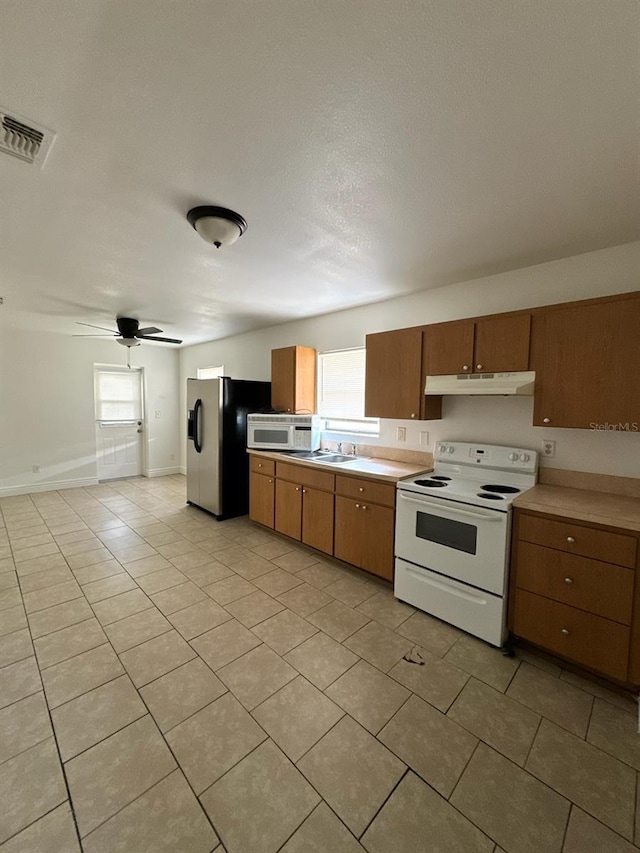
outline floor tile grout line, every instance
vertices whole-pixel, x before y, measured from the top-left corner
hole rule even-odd
[[[50,728],[57,755],[69,805],[77,837],[80,845],[80,835],[74,808],[72,802],[70,789],[68,779],[66,774],[59,744],[52,716],[51,709],[42,677],[42,672],[40,668],[33,644],[34,643],[30,625],[27,616],[28,628],[34,653],[34,659],[37,670],[49,721]],[[21,596],[23,590],[20,588]]]
[[[33,821],[32,821],[10,836],[4,839],[0,845],[0,849],[10,842],[12,840],[16,839],[20,834],[36,824],[39,821],[51,814],[59,808],[68,803],[74,825],[77,840],[78,840],[79,849],[82,850],[80,843],[80,839],[75,821],[75,817],[73,811],[70,800],[67,800],[58,804],[44,813]]]
[[[401,776],[381,804],[363,831],[356,837],[361,843],[361,840],[377,818],[380,813],[397,789],[401,783],[409,773],[413,772],[410,767],[405,764],[405,769]]]

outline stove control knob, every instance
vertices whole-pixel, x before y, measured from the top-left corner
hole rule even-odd
[[[525,453],[521,453],[519,459],[520,457],[520,461],[525,462],[527,462],[529,459],[529,455]]]
[[[517,461],[518,459],[519,458],[517,453],[513,452],[512,451],[509,455],[509,459],[512,461]]]
[[[447,446],[447,452],[450,454],[454,452],[454,448],[451,446]]]
[[[437,447],[437,452],[442,453],[444,453],[446,450],[446,445],[440,444]]]

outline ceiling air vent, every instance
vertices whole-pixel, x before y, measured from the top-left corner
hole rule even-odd
[[[15,113],[7,111],[0,107],[0,151],[11,155],[31,164],[42,166],[55,137],[55,133],[49,129],[36,125],[29,120]]]

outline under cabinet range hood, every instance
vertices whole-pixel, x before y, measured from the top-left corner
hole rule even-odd
[[[425,395],[507,395],[532,396],[534,391],[535,371],[509,372],[426,376]]]

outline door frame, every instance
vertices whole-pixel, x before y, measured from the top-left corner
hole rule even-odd
[[[147,410],[146,402],[147,396],[146,370],[142,365],[130,368],[140,374],[141,392],[141,400],[142,420],[143,430],[141,435],[140,448],[141,457],[140,464],[141,471],[140,476],[148,477],[149,442]],[[122,364],[98,363],[94,363],[92,371],[93,395],[93,418],[94,428],[93,432],[94,440],[94,458],[96,466],[96,480],[98,479],[97,472],[98,447],[96,425],[97,421],[95,417],[95,373],[100,370],[124,372]]]

